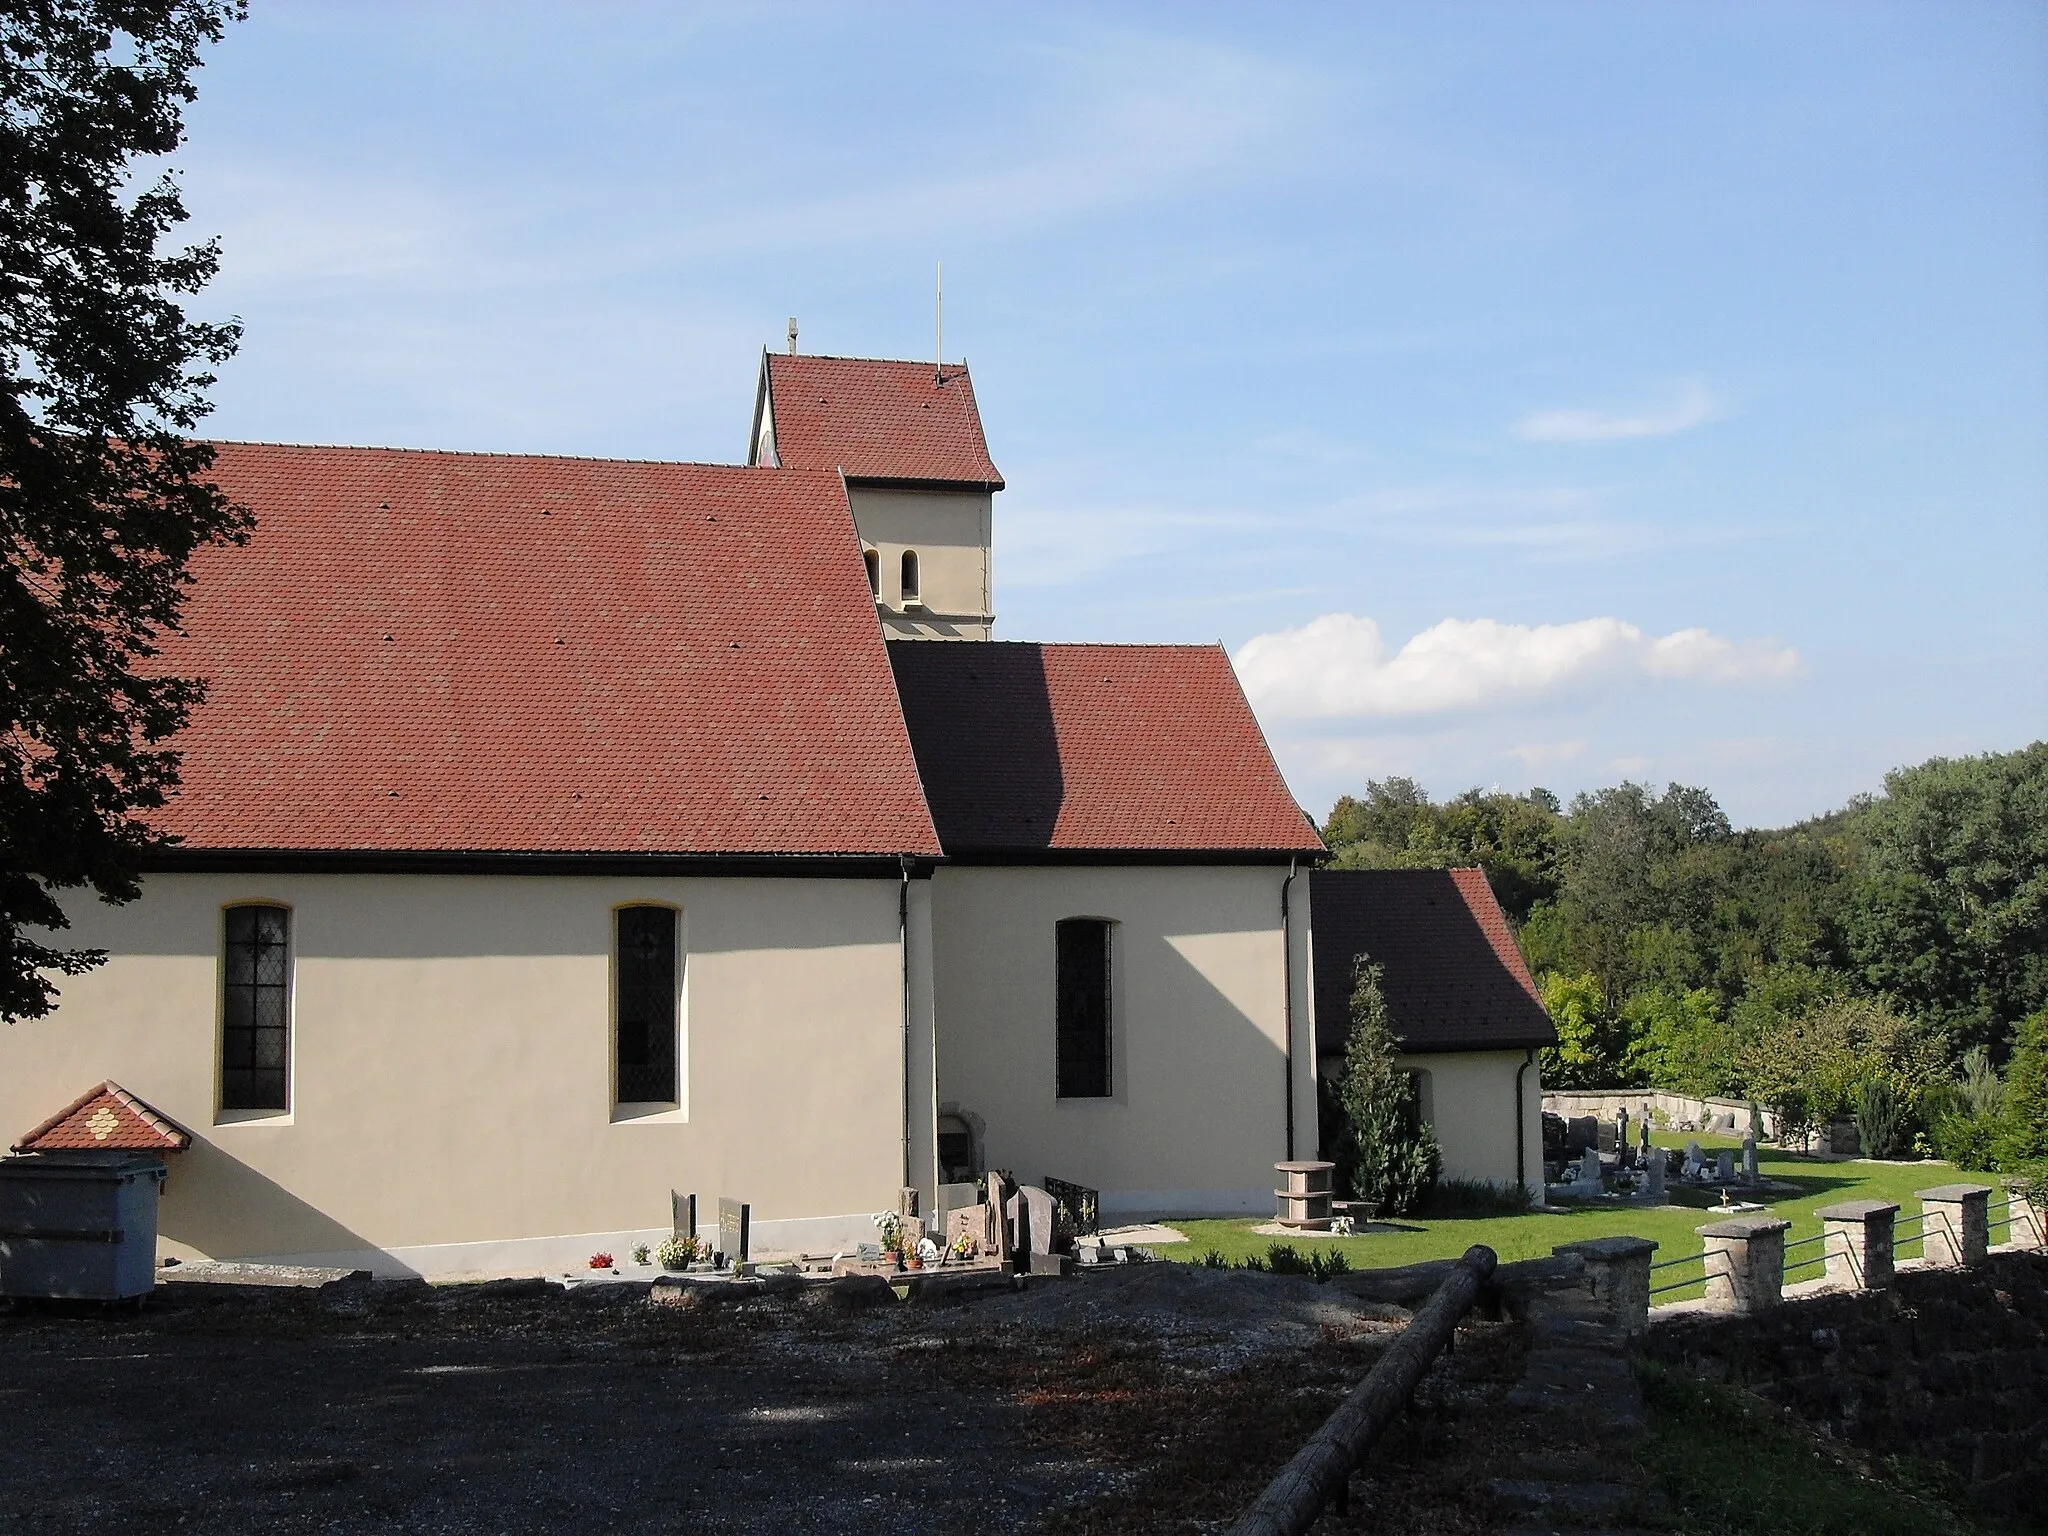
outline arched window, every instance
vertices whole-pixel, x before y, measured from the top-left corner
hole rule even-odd
[[[677,1103],[678,969],[678,914],[672,907],[634,904],[616,909],[614,988],[616,1095],[619,1103]]]
[[[1062,1098],[1109,1097],[1111,1093],[1111,924],[1098,918],[1071,918],[1056,925],[1056,1006],[1057,1096]]]
[[[220,1103],[224,1110],[288,1110],[290,982],[290,911],[282,906],[266,904],[231,905],[224,912],[223,992]]]
[[[905,550],[901,556],[900,569],[901,594],[903,602],[907,604],[920,602],[919,565],[918,556],[914,550]]]
[[[871,595],[879,597],[880,589],[880,561],[879,552],[871,547],[864,551],[864,560],[867,578],[871,591]]]

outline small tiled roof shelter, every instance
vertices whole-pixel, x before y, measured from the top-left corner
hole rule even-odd
[[[72,1103],[21,1137],[10,1149],[17,1154],[59,1151],[122,1151],[166,1154],[185,1150],[191,1144],[191,1134],[113,1081],[105,1081],[86,1091]]]

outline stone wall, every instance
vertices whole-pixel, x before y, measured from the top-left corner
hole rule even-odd
[[[1686,1121],[1698,1127],[1715,1118],[1734,1116],[1737,1136],[1749,1128],[1752,1107],[1747,1101],[1719,1098],[1700,1098],[1654,1089],[1614,1089],[1581,1091],[1546,1091],[1543,1098],[1543,1111],[1568,1118],[1589,1116],[1611,1122],[1621,1108],[1628,1111],[1632,1125],[1639,1123],[1646,1108],[1656,1111],[1658,1124],[1672,1126]],[[1760,1109],[1759,1117],[1764,1138],[1776,1136],[1775,1116],[1767,1109]]]
[[[1649,1356],[1708,1377],[1749,1387],[1831,1434],[1879,1453],[1917,1455],[1946,1463],[1968,1480],[1973,1497],[1991,1508],[2012,1513],[2048,1508],[2048,1254],[2003,1251],[1968,1269],[1901,1270],[1891,1291],[1822,1293],[1794,1299],[1758,1316],[1719,1316],[1697,1312],[1656,1318],[1644,1347]]]

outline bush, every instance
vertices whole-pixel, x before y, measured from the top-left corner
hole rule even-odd
[[[1342,1251],[1333,1251],[1327,1254],[1313,1249],[1305,1255],[1289,1244],[1275,1243],[1270,1246],[1263,1261],[1255,1256],[1246,1258],[1244,1268],[1279,1275],[1308,1276],[1320,1284],[1335,1276],[1350,1273],[1351,1266]]]
[[[2048,1158],[2048,1009],[2044,1009],[2022,1020],[2015,1034],[2015,1049],[2006,1074],[2004,1094],[2005,1104],[1996,1148],[1998,1167],[2011,1173]]]
[[[1221,1251],[1211,1246],[1200,1257],[1197,1261],[1198,1266],[1209,1269],[1223,1269],[1228,1267],[1227,1261]]]
[[[1967,1171],[1988,1172],[1996,1166],[1996,1147],[1999,1125],[1993,1120],[1963,1111],[1946,1113],[1933,1120],[1929,1133],[1934,1155]]]
[[[1835,1115],[1857,1113],[1860,1088],[1867,1082],[1883,1080],[1898,1099],[1910,1102],[1932,1084],[1946,1079],[1946,1058],[1939,1034],[1877,1002],[1865,999],[1832,998],[1797,1018],[1781,1018],[1764,1029],[1740,1054],[1740,1073],[1749,1096],[1781,1112],[1798,1101],[1809,1123],[1823,1123]]]
[[[1353,1198],[1376,1202],[1383,1216],[1412,1212],[1434,1187],[1441,1167],[1441,1152],[1432,1127],[1421,1122],[1414,1078],[1399,1068],[1389,1012],[1380,987],[1381,970],[1361,956],[1357,964],[1351,1007],[1351,1030],[1332,1104],[1340,1125],[1334,1160]]]
[[[1855,1113],[1862,1149],[1865,1156],[1877,1158],[1896,1158],[1910,1145],[1906,1107],[1890,1083],[1880,1078],[1864,1082],[1857,1088]]]
[[[1441,1178],[1424,1205],[1423,1213],[1434,1219],[1461,1219],[1526,1214],[1532,1207],[1531,1195],[1526,1187],[1510,1183],[1497,1184],[1486,1180],[1459,1178]]]

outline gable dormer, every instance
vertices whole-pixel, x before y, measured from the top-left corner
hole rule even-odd
[[[748,462],[763,467],[835,470],[844,476],[883,630],[893,638],[988,639],[993,625],[991,573],[992,498],[1005,484],[990,458],[966,365],[764,353]]]

